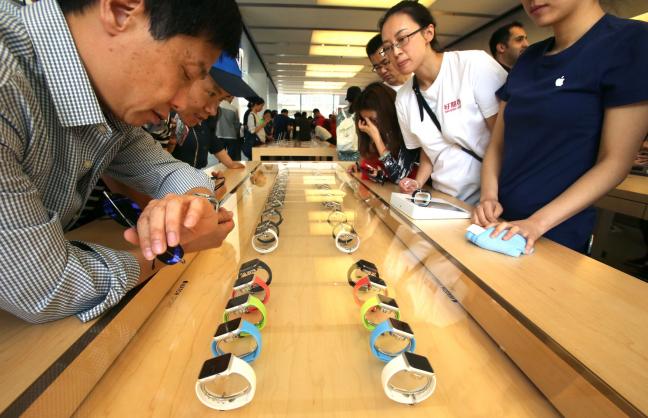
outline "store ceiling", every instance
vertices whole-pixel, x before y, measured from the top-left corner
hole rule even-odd
[[[371,33],[377,33],[377,21],[391,5],[396,4],[398,0],[278,0],[237,0],[247,29],[280,93],[344,93],[350,85],[365,85],[377,79],[364,53],[364,46]],[[519,0],[420,0],[424,4],[431,4],[430,8],[437,21],[439,42],[444,47],[496,19],[519,6]],[[313,55],[323,49],[332,56]],[[350,33],[337,33],[344,30]]]

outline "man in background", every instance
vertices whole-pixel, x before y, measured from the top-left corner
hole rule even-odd
[[[494,32],[490,39],[489,44],[490,51],[492,55],[508,73],[513,68],[519,57],[529,45],[527,35],[522,24],[516,21],[501,27]]]

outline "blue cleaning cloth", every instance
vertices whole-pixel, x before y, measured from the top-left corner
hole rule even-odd
[[[511,239],[506,241],[502,240],[503,236],[509,231],[506,230],[501,232],[497,238],[491,238],[490,235],[494,229],[493,227],[487,229],[479,234],[476,234],[470,231],[467,231],[465,236],[470,241],[482,248],[515,257],[518,257],[523,254],[526,246],[526,239],[518,234],[514,235]]]

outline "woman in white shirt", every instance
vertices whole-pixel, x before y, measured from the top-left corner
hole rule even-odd
[[[416,2],[402,1],[390,9],[381,20],[380,24],[383,43],[382,53],[397,65],[398,70],[404,74],[415,74],[398,92],[396,103],[398,118],[406,147],[410,149],[422,148],[420,167],[415,181],[405,179],[400,182],[401,191],[409,193],[422,186],[430,178],[435,189],[473,204],[479,202],[481,160],[487,147],[498,110],[498,101],[494,93],[505,83],[507,74],[495,60],[483,51],[466,51],[438,52],[435,36],[435,21],[426,7]]]

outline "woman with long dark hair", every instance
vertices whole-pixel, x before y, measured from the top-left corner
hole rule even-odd
[[[399,125],[395,106],[396,92],[382,83],[372,83],[365,88],[355,102],[356,116],[356,124],[358,132],[358,146],[360,155],[362,159],[360,165],[364,172],[375,178],[378,176],[378,170],[384,173],[384,177],[394,183],[398,183],[403,179],[407,177],[415,178],[419,158],[420,150],[409,150],[405,146]]]

